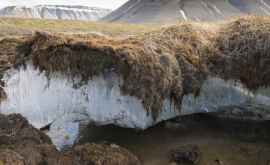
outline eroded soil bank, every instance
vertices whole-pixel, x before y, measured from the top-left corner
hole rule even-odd
[[[133,129],[126,129],[113,126],[107,126],[99,127],[91,125],[81,127],[82,132],[80,138],[73,147],[69,147],[62,151],[57,151],[55,147],[47,135],[31,126],[22,116],[17,114],[6,116],[0,114],[0,164],[7,165],[142,165],[176,165],[180,164],[195,165],[269,165],[270,145],[269,139],[270,135],[270,121],[265,121],[251,120],[251,116],[255,119],[254,113],[250,113],[249,118],[242,116],[242,120],[236,119],[237,110],[233,110],[231,115],[234,115],[234,119],[228,118],[228,113],[224,114],[200,114],[185,116],[161,123],[155,127],[142,131],[137,131]],[[230,107],[234,109],[238,108]]]
[[[160,121],[159,117],[163,120],[177,116],[204,111],[211,112],[213,107],[219,107],[222,101],[222,106],[240,104],[254,98],[253,91],[269,87],[269,49],[270,19],[266,17],[259,17],[252,16],[239,18],[220,24],[209,24],[190,22],[186,22],[163,28],[147,33],[121,39],[97,35],[86,36],[80,35],[66,35],[39,33],[29,38],[8,38],[0,41],[1,69],[1,100],[0,109],[2,113],[18,111],[31,121],[32,115],[38,108],[43,113],[49,111],[56,112],[63,111],[59,107],[64,107],[69,103],[68,108],[63,108],[88,115],[88,119],[98,123],[104,118],[108,119],[113,124],[144,129]],[[214,95],[215,99],[207,100],[204,87],[205,83],[210,79],[219,79],[216,84],[231,82],[223,87],[217,86],[224,95]],[[44,119],[51,118],[44,124],[33,124],[37,127],[44,126],[53,122],[63,115],[51,117],[40,115]],[[55,91],[70,98],[57,101],[57,99],[50,100],[56,95]],[[115,123],[115,116],[110,107],[117,111],[117,115],[125,119]],[[55,107],[45,108],[41,105],[45,100]],[[149,123],[138,125],[147,119],[145,114],[151,114]],[[231,101],[236,92],[240,99],[237,103]],[[161,114],[169,110],[177,113],[169,116]],[[221,91],[231,87],[237,90],[225,92]],[[109,75],[116,75],[113,79],[105,78]],[[229,98],[224,102],[219,99]],[[104,97],[100,98],[102,89]],[[207,103],[214,100],[213,105]],[[193,103],[199,102],[194,108]],[[107,95],[109,99],[103,102]],[[135,119],[131,113],[136,113]],[[239,85],[233,87],[231,83]],[[23,101],[27,98],[32,101]],[[84,105],[78,108],[77,104]],[[26,81],[22,79],[29,76]],[[100,105],[106,105],[105,109]],[[111,82],[116,79],[116,83]],[[99,86],[103,82],[104,86]],[[98,112],[93,115],[93,111]],[[209,86],[213,87],[211,82]],[[95,81],[98,76],[99,80]]]
[[[125,149],[121,147],[114,144],[99,144],[89,143],[81,145],[75,145],[71,148],[65,151],[59,152],[53,144],[47,135],[30,125],[27,120],[18,114],[8,115],[9,116],[0,115],[0,164],[3,165],[140,165],[140,162],[136,156]]]
[[[45,126],[66,126],[73,131],[68,122],[74,122],[79,125],[81,120],[74,119],[72,115],[84,114],[87,122],[111,124],[123,126],[119,121],[126,121],[128,127],[146,129],[146,126],[138,127],[137,123],[141,124],[149,116],[152,122],[147,127],[155,125],[159,116],[169,119],[163,114],[168,107],[178,113],[174,117],[187,114],[183,108],[186,100],[191,104],[186,104],[191,113],[219,111],[220,106],[235,106],[235,99],[240,99],[236,105],[249,102],[269,104],[269,98],[265,96],[256,96],[254,91],[270,87],[270,67],[269,53],[270,19],[266,17],[243,17],[216,26],[186,22],[178,25],[167,27],[145,34],[123,39],[117,39],[98,35],[84,36],[63,36],[43,33],[39,33],[29,38],[12,38],[0,40],[0,73],[1,78],[0,97],[1,101],[0,108],[1,113],[19,113],[27,118],[36,128],[29,125],[27,121],[20,116],[3,117],[3,128],[1,141],[3,162],[9,164],[18,160],[22,164],[30,165],[59,164],[67,162],[71,164],[118,165],[138,164],[136,157],[128,151],[110,143],[116,143],[135,153],[145,165],[168,165],[172,160],[187,159],[193,163],[203,165],[213,164],[246,165],[269,165],[269,139],[269,112],[270,108],[247,111],[241,108],[237,111],[231,111],[230,120],[226,114],[217,115],[222,119],[210,116],[195,116],[179,118],[174,121],[165,122],[141,132],[111,127],[90,127],[84,131],[78,145],[77,144],[63,153],[56,150],[49,138],[35,129]],[[225,82],[223,86],[214,86],[210,84],[216,90],[207,90],[204,86],[209,77],[214,77],[215,82]],[[192,158],[187,154],[180,153],[188,144],[196,147],[200,152],[191,152]],[[45,119],[45,123],[34,123],[33,119],[40,121],[36,116],[32,117],[36,113],[40,118]],[[172,157],[170,152],[177,148],[176,156]],[[115,75],[120,76],[113,79],[108,79],[109,75]],[[204,95],[204,90],[215,96]],[[134,108],[133,104],[138,102],[139,108]],[[233,86],[228,81],[242,86]],[[34,134],[28,133],[29,129],[34,130]],[[96,144],[85,145],[85,141]],[[194,102],[199,104],[194,110]],[[229,102],[219,101],[228,98]],[[131,125],[133,121],[137,122],[135,126]],[[65,140],[71,137],[63,135]],[[46,105],[54,105],[53,109]],[[134,113],[139,117],[134,119]],[[56,132],[63,134],[57,128]],[[54,93],[61,93],[60,97]],[[188,96],[192,100],[184,99]],[[222,94],[217,93],[218,89]]]

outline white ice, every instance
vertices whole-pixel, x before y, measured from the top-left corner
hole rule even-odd
[[[56,74],[48,79],[45,75],[38,70],[35,70],[32,65],[26,66],[28,67],[17,70],[12,69],[4,76],[4,80],[6,83],[6,87],[4,89],[7,95],[7,100],[1,103],[0,110],[3,114],[19,113],[28,119],[31,124],[38,128],[40,128],[53,122],[51,132],[48,133],[56,145],[60,147],[71,143],[75,138],[75,136],[78,132],[78,123],[81,121],[86,121],[94,123],[98,125],[113,124],[124,127],[143,129],[153,125],[159,121],[168,119],[174,117],[179,114],[175,109],[175,107],[170,104],[169,100],[165,100],[164,109],[157,121],[154,121],[151,115],[146,112],[140,100],[135,97],[126,95],[122,95],[120,88],[122,81],[120,77],[113,73],[94,77],[86,84],[81,86],[78,88],[74,88],[74,81],[72,81],[60,74]],[[73,131],[67,127],[74,127]]]
[[[200,112],[209,112],[218,110],[218,106],[231,105],[237,105],[252,100],[264,103],[270,102],[269,96],[256,95],[244,88],[240,83],[236,83],[232,81],[227,81],[217,78],[209,78],[204,82],[199,96],[195,97],[194,95],[190,94],[183,97],[181,112],[177,108],[169,99],[164,100],[164,104],[156,122],[152,116],[146,112],[142,104],[141,100],[135,97],[122,94],[120,88],[122,81],[121,77],[113,73],[93,77],[88,83],[77,88],[74,88],[74,82],[60,74],[55,74],[49,79],[42,73],[29,64],[26,68],[22,68],[18,70],[12,69],[5,74],[4,79],[6,83],[4,89],[7,95],[7,100],[2,102],[0,106],[0,112],[6,114],[19,113],[26,117],[32,125],[38,128],[45,126],[52,123],[51,129],[48,133],[55,145],[60,149],[65,146],[73,144],[79,133],[79,124],[81,121],[94,123],[98,125],[113,124],[123,127],[135,128],[140,129],[145,129],[156,124],[158,122],[172,118],[181,115],[185,115]]]

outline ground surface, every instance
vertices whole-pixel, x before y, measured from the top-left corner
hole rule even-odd
[[[39,31],[58,32],[71,34],[76,33],[82,34],[93,33],[103,34],[115,36],[124,36],[136,34],[138,33],[145,32],[155,29],[157,25],[148,25],[150,26],[142,25],[133,25],[117,23],[100,23],[96,22],[76,21],[68,21],[37,19],[30,19],[8,18],[0,18],[0,37],[10,36],[29,35],[35,31]]]
[[[270,144],[267,137],[269,130],[269,122],[262,123],[242,122],[227,120],[218,120],[209,116],[194,115],[196,116],[185,117],[175,122],[165,123],[159,125],[144,132],[138,132],[127,129],[122,129],[111,126],[103,127],[97,127],[89,126],[85,131],[87,132],[81,140],[83,142],[101,142],[105,141],[115,143],[125,147],[136,154],[142,160],[144,165],[170,165],[169,154],[172,149],[188,145],[197,145],[202,153],[199,165],[268,165],[270,160],[269,156],[270,152]]]

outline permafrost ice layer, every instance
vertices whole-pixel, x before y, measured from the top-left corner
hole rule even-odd
[[[258,101],[259,96],[253,94],[244,88],[240,84],[232,82],[226,82],[218,78],[210,78],[204,82],[199,96],[195,97],[191,94],[184,96],[182,102],[182,108],[180,112],[169,100],[164,100],[163,110],[156,120],[145,110],[141,101],[135,97],[122,94],[120,88],[122,82],[121,77],[113,73],[94,77],[86,84],[75,88],[74,85],[75,82],[60,74],[56,74],[49,79],[42,73],[31,65],[27,65],[27,67],[17,70],[13,69],[7,72],[4,78],[6,85],[4,89],[7,95],[7,100],[1,103],[1,113],[7,114],[14,113],[19,113],[26,117],[33,126],[40,128],[52,123],[51,128],[48,134],[56,145],[60,148],[64,146],[73,144],[79,133],[79,123],[83,121],[91,122],[99,125],[112,124],[124,127],[144,129],[153,125],[160,121],[169,119],[177,116],[201,112],[205,112],[216,111],[218,106],[237,105],[253,100]],[[270,102],[268,97],[264,97],[264,103]]]
[[[66,145],[74,141],[78,131],[78,125],[79,121],[88,121],[100,125],[109,124],[113,124],[125,127],[143,129],[153,125],[159,121],[169,119],[179,114],[170,103],[169,101],[165,101],[164,110],[160,115],[156,121],[145,111],[141,101],[134,97],[130,96],[122,95],[120,89],[121,78],[115,74],[104,75],[97,77],[95,77],[85,85],[81,86],[78,88],[74,88],[74,82],[60,75],[51,76],[49,80],[45,75],[38,70],[35,70],[31,64],[26,67],[18,70],[11,70],[5,75],[4,80],[6,83],[5,91],[8,99],[1,104],[1,113],[9,114],[12,113],[19,113],[26,117],[35,127],[40,128],[53,122],[51,131],[49,133],[56,145],[61,146]],[[71,126],[75,129],[70,129]]]

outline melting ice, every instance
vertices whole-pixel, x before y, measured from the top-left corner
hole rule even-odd
[[[27,67],[16,70],[12,69],[5,74],[4,79],[6,83],[4,89],[7,95],[7,100],[3,101],[0,106],[0,112],[6,114],[15,113],[19,113],[28,119],[31,124],[38,128],[51,124],[51,128],[48,134],[56,146],[60,149],[64,146],[73,144],[79,133],[79,123],[82,121],[92,122],[98,125],[113,124],[124,127],[144,129],[155,124],[160,121],[169,119],[177,116],[200,112],[205,112],[216,111],[219,106],[240,104],[252,100],[258,100],[259,95],[255,95],[250,92],[237,83],[231,82],[227,82],[218,78],[210,78],[204,82],[199,96],[195,97],[191,94],[183,96],[181,113],[175,109],[176,107],[171,105],[170,99],[165,99],[163,109],[156,121],[145,111],[141,101],[138,98],[126,95],[122,95],[120,88],[122,81],[121,77],[113,73],[93,77],[87,84],[83,85],[78,88],[74,88],[74,82],[62,75],[57,73],[48,79],[45,75],[31,65],[27,65]],[[265,102],[270,102],[269,97],[264,96]]]

